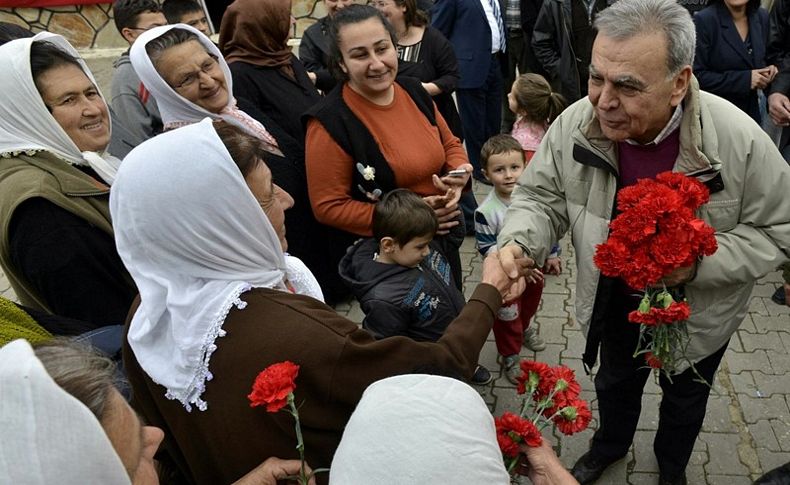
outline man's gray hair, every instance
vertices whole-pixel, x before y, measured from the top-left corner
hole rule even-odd
[[[658,32],[662,32],[667,40],[668,46],[667,52],[668,56],[667,66],[670,77],[676,74],[685,66],[692,65],[695,53],[696,33],[694,23],[688,11],[674,0],[617,0],[611,6],[600,12],[595,21],[595,26],[599,33],[615,40],[627,40],[641,34],[648,34]]]

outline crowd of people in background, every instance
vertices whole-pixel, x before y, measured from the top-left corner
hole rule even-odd
[[[299,413],[309,467],[331,469],[310,483],[509,483],[489,410],[473,386],[491,383],[493,370],[478,364],[480,351],[492,330],[503,376],[518,384],[522,347],[537,352],[547,348],[534,322],[546,277],[564,271],[559,241],[569,232],[577,259],[576,318],[587,336],[584,363],[594,372],[600,419],[589,449],[568,472],[548,445],[520,450],[534,484],[593,483],[632,446],[649,369],[632,354],[641,334],[626,318],[642,297],[620,279],[601,276],[592,261],[594,248],[606,240],[618,190],[669,169],[694,177],[708,186],[712,197],[699,216],[716,229],[718,252],[665,276],[664,284],[682,289],[691,307],[689,352],[696,367],[660,379],[663,394],[654,446],[662,484],[686,484],[685,471],[705,413],[713,379],[733,333],[744,319],[755,280],[780,268],[786,281],[771,297],[779,305],[790,303],[790,0],[775,0],[769,12],[756,0],[374,0],[365,6],[348,0],[322,0],[327,15],[305,30],[294,54],[292,0],[211,1],[207,11],[196,0],[114,0],[112,18],[129,48],[115,61],[110,93],[105,97],[84,60],[62,36],[0,23],[0,265],[20,301],[0,300],[0,481],[12,483],[197,483],[275,484],[301,471],[291,416],[251,408],[246,394],[260,369],[287,360],[299,364]],[[481,282],[464,293],[460,246],[471,235],[483,260]],[[361,326],[337,314],[332,306],[354,297],[365,314]],[[492,187],[479,205],[471,189],[476,183]],[[788,465],[763,479],[790,476]]]

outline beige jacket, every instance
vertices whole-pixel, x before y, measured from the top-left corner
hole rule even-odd
[[[693,311],[687,325],[692,339],[686,352],[692,362],[697,362],[722,347],[745,318],[754,282],[787,260],[790,248],[790,168],[768,137],[749,117],[727,101],[699,90],[697,80],[693,80],[684,101],[684,111],[680,129],[680,152],[673,170],[694,176],[707,183],[712,192],[710,202],[699,209],[698,216],[714,227],[719,248],[715,254],[702,260],[694,280],[686,284],[686,295]],[[498,243],[499,247],[515,243],[520,244],[542,265],[553,243],[570,230],[577,261],[576,319],[587,333],[592,318],[600,274],[593,262],[595,247],[606,240],[615,202],[618,164],[615,144],[603,136],[590,102],[586,97],[572,105],[553,123],[515,190]]]

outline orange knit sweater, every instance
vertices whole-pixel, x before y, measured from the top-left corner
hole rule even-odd
[[[394,83],[395,91],[393,102],[386,106],[376,105],[355,92],[347,84],[343,88],[343,100],[368,129],[376,140],[383,155],[393,170],[398,187],[407,188],[421,195],[433,195],[438,193],[432,182],[432,174],[441,175],[469,161],[460,140],[453,135],[439,112],[435,110],[437,126],[432,126],[404,89]],[[352,199],[351,194],[352,177],[356,162],[343,150],[335,142],[324,128],[315,118],[308,123],[306,141],[306,161],[307,179],[310,201],[316,217],[320,222],[342,230],[363,236],[371,236],[373,204]]]

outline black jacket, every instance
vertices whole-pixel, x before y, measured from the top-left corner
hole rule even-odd
[[[751,88],[751,70],[766,67],[765,56],[768,34],[768,13],[762,8],[749,11],[748,18],[751,52],[748,51],[736,29],[731,15],[723,2],[718,2],[697,13],[694,17],[697,35],[697,41],[693,71],[698,80],[700,88],[728,100],[748,114],[759,124],[761,119],[758,101],[758,91]]]
[[[303,34],[299,48],[299,58],[302,62],[307,70],[316,74],[316,78],[315,87],[325,92],[331,91],[335,86],[338,83],[329,70],[329,46],[328,35],[329,17],[324,17],[306,29]]]
[[[775,0],[769,14],[769,33],[768,44],[766,48],[766,61],[768,65],[774,64],[781,69],[790,51],[790,0]]]
[[[532,47],[535,55],[553,82],[559,83],[559,90],[567,100],[569,104],[581,98],[581,83],[586,83],[587,79],[580,80],[576,54],[572,36],[572,11],[571,0],[544,0],[532,33]]]
[[[260,66],[240,61],[230,63],[229,67],[232,74],[234,97],[243,98],[252,103],[262,112],[267,114],[278,126],[282,128],[294,139],[304,144],[304,132],[300,116],[320,100],[321,96],[309,78],[302,62],[292,55],[291,62],[294,78],[290,78],[277,67]]]
[[[406,336],[418,341],[437,341],[451,321],[457,317],[464,305],[464,298],[453,282],[449,264],[433,241],[428,256],[415,268],[376,262],[374,257],[378,250],[378,240],[364,239],[351,246],[339,266],[340,275],[358,300],[366,316],[362,325],[378,339],[394,336]]]

